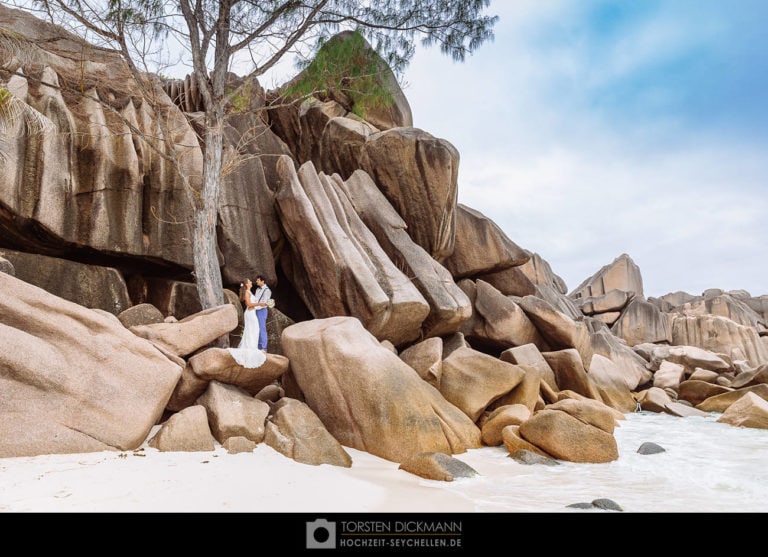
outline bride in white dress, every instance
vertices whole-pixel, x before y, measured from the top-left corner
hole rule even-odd
[[[260,367],[266,360],[266,354],[258,348],[259,332],[259,323],[255,312],[256,304],[251,291],[252,283],[248,278],[244,283],[244,290],[242,299],[245,304],[244,317],[244,328],[241,340],[237,348],[228,348],[229,351],[237,363],[242,366],[248,368],[253,368]]]

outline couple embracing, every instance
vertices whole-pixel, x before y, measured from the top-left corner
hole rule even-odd
[[[244,317],[244,328],[242,338],[237,348],[230,348],[229,350],[236,362],[243,367],[252,368],[261,366],[266,359],[267,343],[267,329],[266,324],[268,308],[272,306],[270,289],[267,285],[263,276],[259,275],[255,277],[256,289],[252,292],[253,284],[250,279],[246,279],[240,286],[240,299],[245,304]]]

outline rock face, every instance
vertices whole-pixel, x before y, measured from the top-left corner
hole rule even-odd
[[[344,180],[359,168],[366,172],[405,222],[412,240],[439,262],[453,253],[456,229],[458,153],[450,143],[419,129],[410,127],[395,127],[381,132],[366,123],[356,122],[352,119],[336,117],[329,120],[323,128],[319,168],[329,174],[339,173]]]
[[[504,406],[498,408],[491,413],[482,428],[482,439],[485,444],[491,446],[501,445],[503,441],[502,432],[505,427],[512,425],[520,425],[529,419],[532,413],[526,406],[519,404],[512,404]]]
[[[471,319],[463,323],[461,330],[466,338],[481,345],[503,350],[510,347],[533,344],[542,349],[546,349],[548,345],[526,314],[517,303],[505,296],[490,284],[480,280],[475,283],[466,279],[459,282],[459,287],[462,288],[472,302],[474,309]]]
[[[652,387],[638,394],[638,401],[641,406],[642,410],[656,412],[660,413],[665,411],[667,405],[672,402],[671,398],[664,390],[657,387]]]
[[[11,276],[15,276],[15,270],[13,264],[1,255],[0,256],[0,272],[7,274]]]
[[[632,382],[628,380],[622,369],[609,359],[599,354],[594,354],[589,367],[588,375],[600,394],[600,400],[610,406],[623,412],[633,412],[636,407],[636,401],[632,394],[633,387],[630,386]]]
[[[531,452],[544,457],[551,457],[547,453],[535,445],[522,438],[519,431],[520,426],[514,425],[508,425],[502,429],[502,439],[506,449],[512,454],[522,450]]]
[[[602,399],[596,385],[583,366],[579,353],[574,349],[559,350],[561,351],[547,352],[542,354],[550,367],[554,372],[559,390],[571,390],[585,397],[601,401]]]
[[[602,296],[615,289],[633,294],[641,298],[644,296],[642,278],[639,268],[627,254],[622,254],[611,263],[602,268],[572,291],[568,296],[574,299]]]
[[[502,271],[479,275],[477,278],[487,282],[506,296],[513,296],[522,297],[528,295],[536,295],[537,291],[536,285],[532,282],[521,268],[521,265],[516,267],[511,267]]]
[[[366,451],[389,460],[401,462],[415,453],[433,451],[453,454],[481,446],[480,431],[465,414],[444,399],[436,389],[421,379],[416,372],[390,351],[382,347],[357,319],[350,317],[334,317],[298,323],[285,329],[283,336],[283,347],[291,363],[292,372],[308,404],[326,426],[328,430],[342,445]]]
[[[414,455],[400,465],[399,469],[406,471],[424,478],[442,481],[452,481],[456,478],[467,478],[480,476],[475,470],[463,462],[447,454],[436,452],[427,452]]]
[[[659,311],[656,306],[639,298],[634,298],[621,314],[619,318],[613,325],[611,329],[616,336],[625,340],[629,346],[633,346],[644,343],[659,343],[663,342],[672,343],[672,317]]]
[[[585,315],[592,315],[610,312],[621,311],[633,297],[630,293],[622,290],[613,289],[600,296],[593,296],[585,298],[578,298],[577,304]]]
[[[223,304],[200,312],[174,323],[160,323],[135,326],[130,329],[134,334],[150,341],[179,356],[186,356],[203,346],[232,331],[237,325],[237,312],[232,304]]]
[[[702,417],[707,417],[707,413],[696,409],[688,405],[678,402],[668,402],[664,409],[665,412],[672,415],[682,417],[689,417],[693,416]]]
[[[415,128],[396,128],[371,135],[365,145],[360,167],[367,172],[407,224],[411,238],[437,260],[441,261],[453,252],[456,232],[456,217],[459,153],[448,141],[436,138],[425,131]]]
[[[599,354],[609,359],[620,369],[621,376],[631,391],[652,380],[652,373],[647,367],[647,362],[638,354],[606,329],[603,328],[590,334],[591,349],[594,354]]]
[[[657,306],[662,311],[667,312],[689,301],[697,299],[697,297],[686,292],[678,291],[677,292],[669,293],[657,298],[650,298],[647,300]]]
[[[523,264],[500,271],[480,275],[476,278],[486,281],[505,295],[522,297],[531,295],[541,297],[560,311],[574,319],[579,318],[582,314],[572,301],[566,296],[567,288],[562,278],[552,272],[551,266],[539,254],[524,250],[531,258]]]
[[[753,310],[762,317],[764,324],[768,325],[768,295],[762,295],[757,297],[751,297],[743,301]]]
[[[150,303],[160,310],[164,316],[172,316],[181,321],[191,315],[198,313],[202,310],[196,286],[192,283],[158,278],[151,278],[146,281],[146,293],[136,291],[131,292],[132,299]],[[223,292],[225,301],[230,304],[238,311],[238,321],[242,323],[242,305],[236,293],[225,288]]]
[[[521,382],[508,393],[497,399],[487,409],[496,411],[500,406],[511,405],[521,405],[525,407],[532,413],[536,410],[538,405],[540,404],[542,388],[542,370],[538,368],[519,364],[518,368],[523,372],[523,378]],[[505,362],[509,361],[502,352],[500,359]]]
[[[350,467],[352,463],[352,458],[341,445],[327,430],[316,414],[304,403],[295,399],[283,398],[276,405],[273,413],[267,425],[266,443],[279,452],[299,462],[312,465],[328,464],[345,467]]]
[[[654,375],[653,386],[663,389],[670,388],[675,391],[679,391],[681,382],[685,379],[685,368],[681,365],[668,361],[663,361]]]
[[[541,374],[541,380],[547,383],[552,390],[559,390],[554,372],[545,359],[537,347],[533,344],[527,344],[522,346],[510,348],[501,353],[500,359],[507,362],[537,369]]]
[[[278,283],[272,246],[279,246],[283,239],[273,200],[275,179],[274,159],[289,153],[287,148],[264,123],[259,114],[254,112],[227,116],[224,132],[225,160],[229,165],[229,172],[222,178],[219,199],[217,237],[217,244],[222,254],[222,275],[225,284],[237,284],[254,273],[255,268],[264,276],[269,285]]]
[[[116,315],[132,306],[123,276],[117,269],[83,264],[62,259],[4,249],[0,249],[0,254],[12,263],[15,269],[15,276],[19,279],[44,289],[50,293],[88,308],[102,309]]]
[[[333,99],[323,100],[312,97],[303,100],[286,98],[284,88],[268,93],[266,101],[271,105],[277,104],[278,106],[268,108],[266,113],[269,121],[270,127],[284,142],[288,148],[290,156],[300,164],[310,161],[317,165],[322,156],[323,147],[322,140],[326,125],[337,117],[353,116],[340,104]],[[378,131],[374,126],[368,125],[374,131]],[[284,86],[291,87],[291,81]],[[301,79],[300,73],[295,79]]]
[[[22,28],[26,37],[45,47],[39,51],[44,82],[63,87],[63,91],[17,77],[12,85],[14,94],[21,93],[20,99],[36,108],[55,122],[60,133],[42,138],[28,137],[13,143],[7,157],[0,161],[0,173],[12,179],[3,181],[7,189],[0,192],[0,197],[18,217],[34,220],[48,234],[38,241],[52,246],[70,244],[139,255],[150,255],[176,262],[191,261],[190,244],[181,239],[188,231],[188,226],[171,226],[143,211],[144,199],[151,200],[160,215],[188,216],[189,211],[180,177],[162,159],[130,132],[126,124],[114,118],[97,101],[75,96],[66,88],[78,82],[80,60],[86,51],[89,70],[85,82],[80,85],[87,92],[112,106],[123,117],[148,136],[158,133],[157,121],[147,103],[141,103],[139,88],[117,56],[98,51],[75,38],[22,12],[4,9],[0,15],[11,28]],[[165,104],[172,127],[177,130],[179,143],[185,139],[190,146],[183,166],[190,174],[201,165],[200,151],[191,129],[179,111],[168,100]],[[35,161],[23,156],[24,151],[40,153],[40,159]],[[22,200],[12,194],[17,189],[28,193]],[[26,175],[24,188],[19,188],[16,182]],[[142,233],[155,240],[145,245]],[[65,188],[59,178],[63,175],[69,177]],[[21,68],[30,76],[31,68]],[[145,192],[144,183],[151,185]]]
[[[649,368],[656,371],[661,365],[665,361],[677,363],[684,367],[686,375],[690,375],[697,369],[703,369],[722,373],[730,370],[730,365],[722,357],[715,353],[696,346],[690,346],[681,345],[677,346],[657,346],[652,350],[649,364]]]
[[[0,446],[0,456],[9,457],[107,450],[111,447],[123,450],[135,449],[145,440],[151,428],[161,416],[166,403],[181,374],[181,367],[164,356],[149,342],[132,334],[114,316],[84,308],[4,273],[0,273],[0,378],[4,395],[0,399],[0,411],[4,432]],[[25,435],[20,436],[12,434],[23,422]]]
[[[719,294],[719,295],[697,298],[689,301],[674,309],[676,313],[688,316],[709,315],[719,316],[727,318],[741,325],[752,327],[757,327],[762,320],[762,316],[755,311],[747,302],[750,298],[742,300],[728,294]]]
[[[588,366],[592,356],[589,331],[584,323],[575,321],[565,314],[557,310],[549,303],[539,298],[532,296],[526,296],[519,301],[520,306],[553,350],[574,348],[579,354],[584,366]]]
[[[215,450],[214,438],[209,427],[206,409],[201,404],[187,408],[173,415],[163,424],[158,432],[149,441],[148,445],[161,451],[191,452],[204,451],[211,451]]]
[[[576,462],[609,462],[618,459],[618,450],[614,435],[580,420],[565,411],[544,409],[538,412],[530,419],[520,426],[520,433],[522,437],[556,458]]]
[[[216,247],[224,284],[235,284],[258,271],[287,304],[269,315],[270,354],[264,366],[250,371],[235,364],[227,350],[206,346],[220,337],[236,338],[243,311],[235,293],[225,289],[228,305],[201,311],[194,283],[182,281],[192,267],[191,241],[192,201],[201,185],[201,97],[194,80],[134,79],[117,55],[91,46],[24,13],[0,6],[0,21],[34,56],[2,59],[0,86],[56,124],[57,134],[33,135],[13,127],[0,138],[0,287],[0,378],[2,382],[0,456],[135,448],[166,411],[177,412],[151,441],[161,450],[210,450],[213,435],[231,452],[249,451],[264,437],[277,450],[302,462],[350,465],[340,442],[439,475],[449,454],[503,441],[510,450],[552,451],[576,461],[608,461],[615,454],[609,439],[613,425],[589,413],[602,400],[616,418],[636,405],[681,416],[734,408],[732,422],[762,420],[768,347],[768,297],[710,288],[700,296],[677,293],[645,301],[639,269],[625,253],[571,291],[539,255],[520,248],[481,212],[457,203],[458,151],[449,143],[413,126],[409,105],[392,74],[380,58],[377,80],[393,95],[394,105],[369,110],[363,120],[359,92],[338,90],[291,105],[266,109],[285,89],[265,93],[256,80],[231,77],[228,87],[248,104],[227,115],[223,129],[225,166],[218,203]],[[178,167],[164,158],[175,143]],[[511,404],[534,415],[523,418],[508,410]],[[148,142],[163,135],[171,141],[152,148]],[[356,40],[354,33],[341,33],[334,41]]]
[[[501,229],[496,224],[481,213],[462,204],[457,204],[455,243],[453,253],[442,262],[456,280],[463,278],[499,271],[524,264],[530,259],[530,255],[507,237]],[[478,250],[476,246],[483,246],[483,250]]]
[[[133,326],[164,322],[164,317],[158,309],[152,305],[145,303],[130,307],[116,316],[127,329]]]
[[[737,426],[764,429],[768,429],[768,402],[762,398],[751,392],[749,392],[737,401],[730,405],[717,421]]]
[[[216,380],[242,388],[251,395],[256,395],[264,388],[280,378],[289,368],[289,361],[285,356],[274,354],[267,354],[266,362],[257,368],[244,368],[236,363],[228,350],[214,347],[199,351],[188,359],[189,367],[199,378],[207,380]]]
[[[768,364],[766,364],[753,369],[739,373],[732,383],[732,388],[738,388],[755,385],[762,383],[768,383]]]
[[[370,136],[381,131],[373,125],[353,115],[347,115],[330,118],[322,128],[319,149],[319,159],[318,168],[329,174],[337,173],[345,180],[361,167],[361,161],[364,151],[364,147]]]
[[[423,336],[427,337],[443,335],[456,332],[461,324],[467,320],[472,313],[472,307],[466,295],[455,283],[450,273],[409,237],[405,222],[379,190],[367,174],[361,170],[356,170],[342,186],[358,215],[375,236],[382,248],[401,271],[407,275],[425,299],[429,305],[429,313],[422,324]]]
[[[768,399],[768,385],[764,384],[760,384],[752,387],[746,387],[709,397],[695,407],[703,412],[719,412],[723,413],[733,404],[748,393],[752,393],[767,401]]]
[[[292,283],[296,286],[306,305],[316,318],[344,315],[356,316],[369,331],[381,340],[390,340],[395,346],[417,339],[423,322],[430,310],[428,303],[406,276],[395,266],[380,246],[375,237],[360,219],[344,192],[338,175],[329,178],[322,173],[318,175],[311,163],[304,163],[297,174],[290,159],[284,158],[277,162],[281,180],[276,199],[287,238],[297,248],[291,252],[295,258],[289,262]],[[309,250],[302,246],[313,246]]]
[[[445,399],[463,411],[475,423],[483,411],[495,400],[508,393],[522,381],[524,373],[519,367],[469,348],[459,348],[444,359],[440,390]]]
[[[8,90],[55,123],[58,133],[41,136],[20,134],[4,146],[5,155],[0,162],[0,201],[7,209],[0,218],[9,247],[84,260],[99,251],[109,257],[128,257],[132,263],[167,271],[193,267],[190,237],[192,205],[189,190],[199,191],[202,157],[194,129],[155,79],[138,85],[119,56],[93,46],[24,12],[1,7],[0,18],[7,29],[15,29],[34,44],[35,60],[22,66],[10,60],[8,69],[31,77],[13,76],[8,81]],[[219,236],[225,282],[236,282],[256,264],[271,281],[275,278],[274,264],[269,243],[277,229],[262,161],[269,158],[243,157],[223,181],[220,198]],[[232,153],[234,145],[246,154],[255,150],[260,155],[288,153],[270,130],[262,122],[259,131],[243,135],[231,124],[225,137],[226,152]],[[180,172],[162,156],[170,152],[164,141],[147,142],[169,135],[175,146]],[[229,164],[235,159],[227,154]]]
[[[256,443],[260,443],[264,439],[265,429],[265,421],[269,412],[268,404],[254,398],[244,391],[235,386],[223,384],[216,381],[211,381],[203,395],[198,399],[198,403],[206,409],[211,430],[217,441],[223,444],[229,437],[244,437]]]
[[[529,261],[518,267],[529,279],[534,284],[540,286],[551,287],[559,293],[563,295],[567,293],[567,287],[564,281],[561,277],[554,273],[549,263],[536,253],[529,252],[530,256]]]
[[[418,373],[420,377],[435,387],[439,389],[442,373],[442,360],[443,342],[440,337],[432,337],[413,345],[398,355],[401,359]]]
[[[674,345],[687,345],[699,347],[712,352],[740,356],[754,367],[768,362],[768,353],[765,346],[760,340],[757,331],[753,328],[740,325],[724,317],[707,315],[694,317],[676,317],[673,323],[672,340]],[[743,359],[737,357],[733,359]]]

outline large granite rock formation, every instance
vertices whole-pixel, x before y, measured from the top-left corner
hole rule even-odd
[[[178,272],[179,266],[192,269],[190,192],[199,191],[202,157],[195,130],[154,79],[136,82],[118,55],[92,46],[72,35],[29,14],[0,6],[0,22],[25,37],[36,61],[6,68],[21,75],[1,74],[0,81],[17,98],[37,110],[56,124],[56,133],[40,135],[22,134],[4,142],[4,156],[0,158],[0,226],[7,247],[84,260],[93,256],[94,250],[106,257],[126,257],[126,264]],[[248,156],[227,159],[231,170],[222,182],[219,237],[225,283],[235,283],[257,268],[272,281],[276,277],[269,242],[278,230],[262,164],[260,155],[287,153],[264,123],[248,140],[232,126],[227,142],[230,154],[235,145]],[[169,148],[163,138],[170,136],[178,166],[169,163]],[[159,138],[152,147],[147,142]]]
[[[711,315],[725,317],[739,324],[765,330],[765,319],[748,304],[751,298],[739,299],[726,293],[712,296],[696,298],[673,309],[675,313],[690,316]]]
[[[495,223],[480,212],[458,203],[456,214],[456,221],[455,244],[453,252],[442,262],[456,280],[463,278],[501,271],[507,268],[519,266],[529,261],[530,255],[511,240],[506,235]],[[484,249],[476,249],[481,245]]]
[[[275,404],[273,412],[266,425],[267,431],[265,442],[279,452],[299,462],[312,465],[328,464],[345,467],[351,467],[352,459],[345,449],[327,430],[321,421],[308,405],[300,401],[284,397]]]
[[[0,440],[0,457],[10,457],[111,450],[130,450],[139,447],[160,417],[181,373],[181,366],[167,358],[150,342],[136,336],[123,326],[114,315],[81,307],[4,273],[0,273],[0,380],[3,394],[0,398],[2,433]]]
[[[591,462],[596,463],[613,461],[619,458],[617,443],[613,435],[614,419],[609,410],[601,404],[586,401],[564,400],[539,411],[530,419],[521,425],[519,430],[521,437],[556,458],[576,462]]]
[[[291,362],[291,369],[308,405],[318,416],[330,432],[342,445],[365,451],[399,463],[418,452],[435,451],[453,454],[481,446],[480,431],[470,418],[443,398],[435,388],[420,378],[418,374],[397,356],[385,348],[354,317],[334,317],[297,323],[285,329],[283,336],[284,351]]]
[[[627,254],[622,254],[611,263],[602,268],[575,288],[568,296],[574,299],[603,296],[615,289],[633,294],[640,297],[644,297],[642,278],[639,268]]]
[[[379,188],[406,222],[412,239],[439,262],[453,253],[456,231],[456,221],[459,153],[452,144],[417,128],[396,128],[371,135],[365,144],[360,166],[374,179]]]
[[[524,370],[517,366],[469,348],[459,348],[443,359],[440,392],[447,400],[460,409],[476,422],[484,410],[493,402],[514,389],[523,380]]]
[[[720,411],[746,392],[765,396],[760,366],[768,362],[768,297],[710,288],[700,296],[676,293],[645,301],[639,268],[625,253],[568,293],[565,283],[538,254],[521,249],[482,213],[457,203],[459,152],[449,143],[413,126],[409,105],[383,61],[377,78],[396,102],[364,112],[356,91],[336,89],[294,104],[268,105],[288,89],[264,92],[257,81],[229,76],[239,104],[225,119],[224,166],[217,219],[217,253],[225,285],[261,273],[274,287],[279,277],[288,317],[270,331],[270,346],[286,355],[270,354],[262,367],[251,371],[235,364],[226,349],[205,346],[220,336],[234,333],[242,315],[239,300],[227,289],[228,305],[201,312],[191,277],[190,197],[200,186],[202,113],[195,80],[134,79],[117,55],[92,46],[25,13],[0,7],[0,23],[25,41],[29,56],[0,60],[0,86],[53,122],[56,134],[28,135],[5,129],[0,164],[0,247],[10,249],[0,260],[0,281],[13,274],[48,291],[13,282],[0,301],[0,338],[8,345],[0,361],[0,377],[11,395],[0,402],[4,439],[0,446],[9,455],[131,448],[164,411],[176,412],[150,444],[168,450],[210,450],[213,433],[234,450],[248,450],[264,433],[276,449],[300,461],[348,463],[339,442],[397,461],[416,456],[458,452],[481,445],[479,425],[489,425],[483,436],[490,441],[580,461],[608,461],[613,453],[610,431],[587,419],[575,403],[606,405],[627,412],[637,403],[676,415],[701,413],[672,398]],[[265,432],[224,428],[221,415],[254,395],[269,400],[273,412]],[[513,419],[502,408],[518,404],[535,414],[530,420]],[[221,404],[210,394],[216,390],[239,395]],[[286,391],[307,403],[279,402]],[[168,162],[169,145],[174,145],[179,165]],[[170,140],[152,149],[148,142],[153,136]],[[311,447],[302,443],[315,433],[322,442]],[[123,359],[115,363],[101,351],[112,350]],[[252,400],[262,422],[266,405]],[[82,333],[99,337],[86,348]],[[76,302],[59,308],[57,295]],[[142,311],[124,312],[133,304],[144,304]],[[141,314],[150,307],[156,312],[146,321]],[[334,40],[353,40],[354,34],[344,33]],[[115,376],[104,377],[104,361]]]
[[[549,346],[537,329],[521,308],[512,298],[505,296],[490,284],[480,280],[475,283],[468,279],[464,279],[459,282],[459,286],[467,295],[472,302],[474,310],[470,319],[462,324],[461,331],[467,339],[480,345],[502,350],[515,346],[534,344],[541,350],[548,350]]]
[[[387,255],[406,276],[410,277],[413,283],[428,303],[430,310],[422,325],[422,332],[424,337],[444,335],[456,332],[459,328],[472,314],[472,307],[465,293],[457,286],[448,270],[436,261],[420,246],[413,241],[408,234],[406,224],[364,171],[358,169],[341,185],[361,219],[372,232]]]
[[[670,343],[672,339],[672,326],[673,316],[663,313],[654,305],[640,298],[634,298],[622,311],[620,316],[611,329],[618,337],[624,339],[629,346],[645,343]]]
[[[311,162],[305,163],[296,174],[292,161],[284,157],[278,165],[281,181],[276,200],[287,238],[294,247],[292,251],[293,259],[289,262],[291,282],[298,288],[304,302],[316,318],[344,315],[351,315],[360,319],[365,327],[380,340],[388,340],[396,345],[415,340],[430,309],[429,305],[406,275],[398,269],[360,218],[345,194],[338,175],[329,177],[322,173],[317,174]]]
[[[146,256],[181,264],[191,264],[188,217],[190,212],[184,187],[197,188],[202,160],[194,133],[182,114],[153,83],[137,84],[117,55],[95,48],[75,37],[26,13],[0,7],[0,17],[8,28],[17,29],[34,44],[39,66],[10,68],[26,75],[7,79],[7,88],[18,98],[51,119],[58,126],[55,134],[20,136],[9,144],[5,157],[0,158],[0,173],[6,178],[0,182],[0,202],[4,207],[3,227],[13,243],[24,249],[46,249],[52,254],[85,247],[112,253]],[[128,122],[144,137],[163,136],[150,103],[141,101],[145,92],[157,92],[170,129],[175,130],[174,141],[187,146],[181,157],[181,172],[191,180],[186,185],[180,174],[128,127]],[[174,215],[180,224],[169,224],[169,215]],[[37,228],[41,234],[30,235],[27,230]],[[107,103],[116,113],[117,117],[100,103]],[[89,67],[86,75],[81,71],[85,62]],[[157,147],[163,152],[166,148],[161,142]]]
[[[116,269],[79,263],[63,259],[0,248],[0,254],[13,264],[16,277],[28,283],[39,287],[50,293],[85,307],[102,309],[116,315],[132,306],[124,276]]]
[[[725,317],[706,315],[692,317],[677,316],[674,320],[672,330],[672,345],[686,345],[699,347],[712,352],[725,354],[733,360],[746,360],[751,366],[755,367],[768,362],[768,350],[760,340],[757,329],[739,324]]]
[[[567,315],[559,311],[545,300],[534,296],[526,296],[517,302],[530,320],[536,327],[541,335],[553,350],[572,348],[576,349],[581,357],[584,367],[588,366],[591,360],[593,352],[590,341],[590,332],[583,321],[575,321]]]

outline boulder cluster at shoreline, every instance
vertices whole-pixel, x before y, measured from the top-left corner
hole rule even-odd
[[[0,86],[56,123],[59,134],[5,136],[0,164],[0,375],[2,381],[0,457],[133,450],[146,442],[153,427],[161,426],[148,443],[161,451],[212,451],[216,441],[232,453],[253,451],[260,442],[301,463],[352,466],[346,446],[385,458],[420,476],[447,480],[471,473],[450,457],[472,448],[503,445],[514,456],[532,461],[611,462],[619,457],[613,432],[627,413],[641,409],[684,417],[720,413],[719,421],[741,427],[768,428],[768,295],[710,289],[698,295],[679,292],[646,298],[640,270],[628,254],[621,254],[571,291],[543,257],[514,243],[489,217],[457,202],[459,153],[449,142],[413,127],[409,104],[393,77],[383,70],[381,82],[391,89],[396,104],[362,118],[354,114],[354,96],[339,94],[268,108],[276,93],[233,76],[233,85],[253,94],[249,111],[233,110],[227,117],[225,153],[245,144],[249,155],[223,179],[219,208],[218,247],[227,304],[202,310],[192,276],[191,207],[179,174],[135,134],[155,131],[158,107],[142,99],[120,59],[26,13],[0,6],[0,23],[30,41],[32,55],[26,61],[0,60]],[[261,368],[243,369],[216,340],[226,336],[235,345],[243,322],[235,285],[257,274],[265,275],[277,302],[268,319],[269,353]],[[202,159],[195,131],[200,116],[189,80],[158,83],[163,113],[176,124],[178,144],[187,146],[183,171],[197,177]],[[77,56],[85,56],[89,73],[83,82]],[[98,103],[77,95],[84,86]]]

